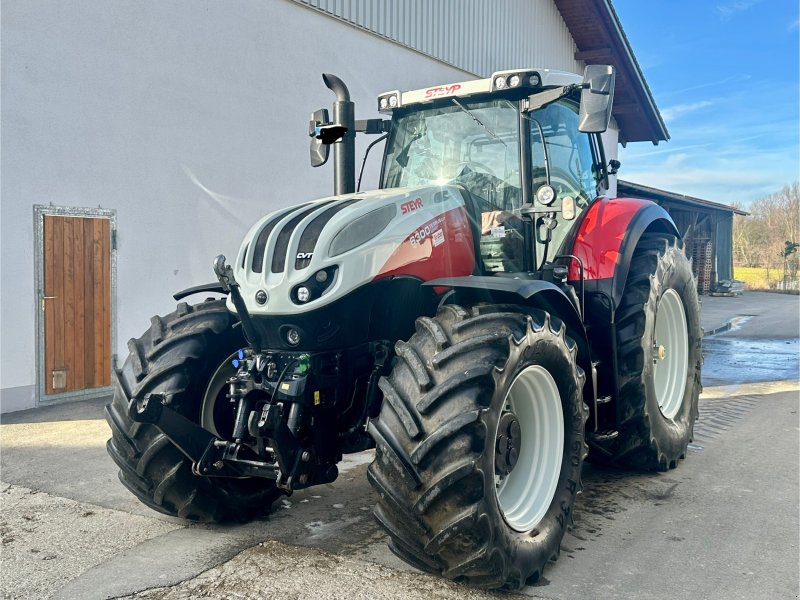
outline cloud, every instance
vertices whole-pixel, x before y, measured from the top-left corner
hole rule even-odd
[[[671,122],[687,114],[713,105],[716,102],[709,100],[698,101],[698,102],[674,105],[661,110],[661,114],[665,122]]]
[[[668,90],[660,94],[666,96],[681,94],[685,94],[687,92],[694,91],[711,87],[718,87],[735,81],[740,84],[745,81],[751,79],[751,75],[743,73],[729,76],[722,79],[709,82],[705,82],[697,85],[675,90]]]
[[[724,19],[728,19],[737,13],[744,12],[756,5],[764,1],[762,0],[735,0],[735,1],[726,3],[726,4],[717,5],[716,8],[717,13]]]
[[[787,31],[791,32],[800,29],[800,19],[795,19],[789,23],[788,28],[787,26]]]
[[[636,157],[644,157],[662,154],[669,154],[699,148],[706,148],[713,145],[712,141],[706,143],[702,143],[679,146],[672,146],[669,144],[659,144],[656,149],[650,150],[640,151],[636,153]]]
[[[755,151],[751,148],[721,148],[713,152],[676,152],[672,154],[653,156],[630,147],[619,152],[623,166],[619,175],[621,179],[727,204],[736,201],[745,204],[776,191],[783,185],[796,178],[796,163],[791,152],[787,152],[785,148],[776,148],[770,151]]]

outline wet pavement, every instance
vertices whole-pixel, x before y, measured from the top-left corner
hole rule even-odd
[[[703,367],[702,380],[704,387],[741,383],[800,379],[800,340],[768,340],[727,337],[725,334],[704,338],[703,345],[705,360]]]
[[[720,333],[703,338],[704,361],[702,380],[705,387],[743,383],[762,382],[800,379],[800,296],[752,292],[736,297],[704,297],[702,303],[702,324],[706,331],[722,329]]]

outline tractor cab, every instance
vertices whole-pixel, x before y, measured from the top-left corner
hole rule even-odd
[[[599,134],[607,128],[613,92],[613,72],[610,67],[590,66],[582,80],[578,75],[548,70],[524,70],[496,72],[491,78],[404,92],[387,92],[378,97],[379,112],[392,115],[381,175],[381,188],[401,188],[430,186],[455,186],[464,197],[477,246],[479,274],[539,272],[545,263],[564,252],[561,248],[582,211],[607,188],[607,170]]]

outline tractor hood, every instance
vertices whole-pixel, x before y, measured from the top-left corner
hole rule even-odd
[[[460,190],[452,186],[430,186],[418,188],[395,188],[328,197],[273,212],[262,219],[248,232],[237,256],[234,273],[249,312],[253,315],[293,314],[310,311],[330,303],[368,282],[386,277],[405,275],[427,280],[438,277],[472,274],[475,263],[472,236],[464,199]]]

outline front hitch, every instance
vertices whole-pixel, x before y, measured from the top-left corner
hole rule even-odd
[[[219,439],[199,425],[188,419],[165,404],[165,398],[163,394],[151,393],[140,399],[134,397],[129,404],[129,416],[134,422],[150,424],[158,429],[193,463],[192,470],[196,475],[223,477],[259,477],[277,480],[277,471],[274,464],[263,462],[257,454],[243,445]]]

